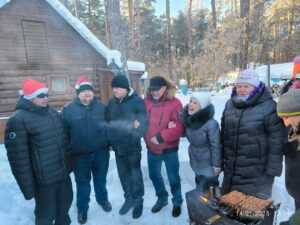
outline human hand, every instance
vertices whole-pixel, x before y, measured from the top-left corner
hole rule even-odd
[[[221,170],[221,168],[215,167],[213,167],[214,175],[217,176],[220,174]]]
[[[168,123],[168,128],[175,128],[176,126],[175,122],[171,121]]]
[[[159,143],[156,136],[153,137],[149,140],[154,144],[158,145]]]
[[[137,120],[134,120],[133,125],[133,126],[135,129],[139,128],[140,124],[141,123]]]

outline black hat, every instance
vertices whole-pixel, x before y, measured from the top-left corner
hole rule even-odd
[[[154,76],[156,77],[152,77],[150,80],[150,84],[149,87],[150,91],[155,91],[159,90],[162,86],[167,86],[167,82],[165,78],[160,76]]]
[[[112,80],[111,84],[112,88],[116,87],[120,88],[124,88],[125,89],[130,90],[129,83],[129,82],[126,76],[124,75],[119,75],[115,76]]]

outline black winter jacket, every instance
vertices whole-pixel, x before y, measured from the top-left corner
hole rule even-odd
[[[63,112],[63,117],[64,123],[70,139],[71,146],[71,150],[72,154],[85,154],[90,153],[101,150],[107,150],[108,146],[107,134],[106,133],[105,110],[105,106],[100,101],[95,98],[92,101],[88,106],[83,105],[77,97],[73,102],[64,107]]]
[[[232,98],[226,104],[221,123],[221,139],[223,150],[223,164],[224,174],[223,189],[225,193],[232,190],[237,190],[254,195],[258,187],[267,183],[271,186],[274,176],[280,176],[282,169],[282,151],[284,134],[284,130],[282,122],[276,113],[276,104],[273,100],[269,91],[261,84],[256,93],[248,101],[238,101],[234,89]]]
[[[5,146],[7,150],[8,159],[14,176],[21,190],[24,195],[25,199],[32,199],[35,195],[35,189],[36,185],[48,185],[65,179],[68,175],[68,166],[66,162],[66,157],[69,146],[61,118],[57,112],[49,107],[39,107],[21,97],[17,104],[16,111],[10,118],[7,123],[5,133]]]
[[[147,124],[146,109],[143,101],[132,89],[129,93],[124,99],[120,100],[114,97],[110,100],[107,106],[106,111],[106,118],[108,125],[108,137],[110,144],[113,148],[116,153],[120,155],[126,155],[132,153],[141,151],[141,139],[147,130],[148,125]],[[133,129],[133,124],[135,120],[139,121],[140,125],[137,129]]]

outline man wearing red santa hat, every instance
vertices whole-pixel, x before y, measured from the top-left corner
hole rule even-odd
[[[72,202],[73,196],[71,181],[69,175],[69,167],[65,157],[68,155],[68,140],[64,130],[63,122],[57,111],[48,106],[48,89],[45,84],[33,79],[28,79],[23,82],[22,94],[17,104],[15,113],[8,120],[5,132],[5,145],[10,166],[13,174],[26,200],[35,199],[35,225],[70,225],[71,221],[68,212]]]

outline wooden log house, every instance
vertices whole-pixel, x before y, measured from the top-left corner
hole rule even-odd
[[[57,0],[0,0],[0,115],[3,119],[0,122],[0,144],[3,139],[3,132],[6,119],[14,110],[18,97],[18,91],[20,88],[23,80],[30,77],[46,83],[49,87],[50,101],[50,105],[59,109],[67,102],[71,101],[74,95],[74,87],[76,79],[81,75],[88,75],[93,79],[96,94],[105,102],[111,95],[111,90],[110,83],[113,76],[112,70],[107,65],[111,59],[118,61],[114,54],[110,54],[114,51],[109,49],[88,30],[87,27],[76,18]],[[146,68],[142,62],[128,62],[128,67],[132,86],[138,91],[140,90],[140,78]]]

